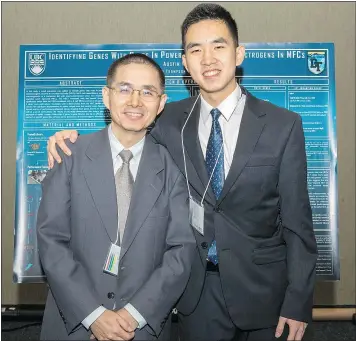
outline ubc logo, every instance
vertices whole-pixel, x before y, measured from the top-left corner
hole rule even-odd
[[[317,75],[318,74],[322,73],[325,69],[326,65],[326,52],[324,51],[314,51],[316,52],[310,51],[312,52],[308,52],[308,59],[307,57],[308,63],[308,67],[311,72]]]
[[[29,65],[28,63],[29,70],[33,75],[37,76],[43,73],[45,69],[46,65],[46,54],[44,53],[29,53]]]

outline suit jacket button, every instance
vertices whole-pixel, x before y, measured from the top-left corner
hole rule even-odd
[[[161,328],[163,328],[165,324],[165,321],[162,321],[160,325]]]
[[[215,207],[214,210],[217,214],[218,213],[222,212],[221,208],[219,207]]]
[[[205,249],[208,247],[208,243],[206,242],[202,242],[201,245],[202,248]]]
[[[108,298],[110,299],[114,299],[115,298],[115,294],[113,292],[109,292],[107,295]]]

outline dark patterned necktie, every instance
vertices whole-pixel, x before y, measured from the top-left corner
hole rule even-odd
[[[212,120],[212,126],[211,131],[208,142],[206,154],[206,167],[210,179],[211,176],[211,186],[217,200],[218,200],[222,191],[224,183],[225,178],[224,171],[224,159],[223,138],[222,131],[218,120],[222,112],[215,108],[211,110]],[[218,262],[216,247],[216,241],[214,240],[211,245],[208,252],[208,260],[216,265]]]

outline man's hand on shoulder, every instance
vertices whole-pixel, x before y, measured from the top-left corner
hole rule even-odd
[[[58,144],[58,147],[63,150],[64,154],[71,155],[71,151],[70,150],[67,146],[64,140],[68,137],[72,143],[75,143],[78,137],[78,132],[75,130],[62,130],[64,131],[57,132],[53,135],[51,136],[47,142],[48,165],[50,169],[53,168],[54,164],[54,160],[55,160],[59,163],[62,161],[61,158],[57,152],[56,148],[56,144]]]
[[[90,328],[93,334],[90,339],[105,340],[130,340],[134,338],[134,330],[131,326],[121,315],[114,311],[106,310],[91,326]]]

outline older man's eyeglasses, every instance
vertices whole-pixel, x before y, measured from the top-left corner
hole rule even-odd
[[[148,102],[152,102],[156,100],[162,96],[162,94],[158,94],[158,92],[154,90],[149,88],[137,89],[132,88],[130,85],[122,84],[124,85],[119,85],[116,87],[110,87],[108,86],[106,87],[113,91],[114,95],[120,98],[129,98],[136,91],[138,92],[141,99]]]

